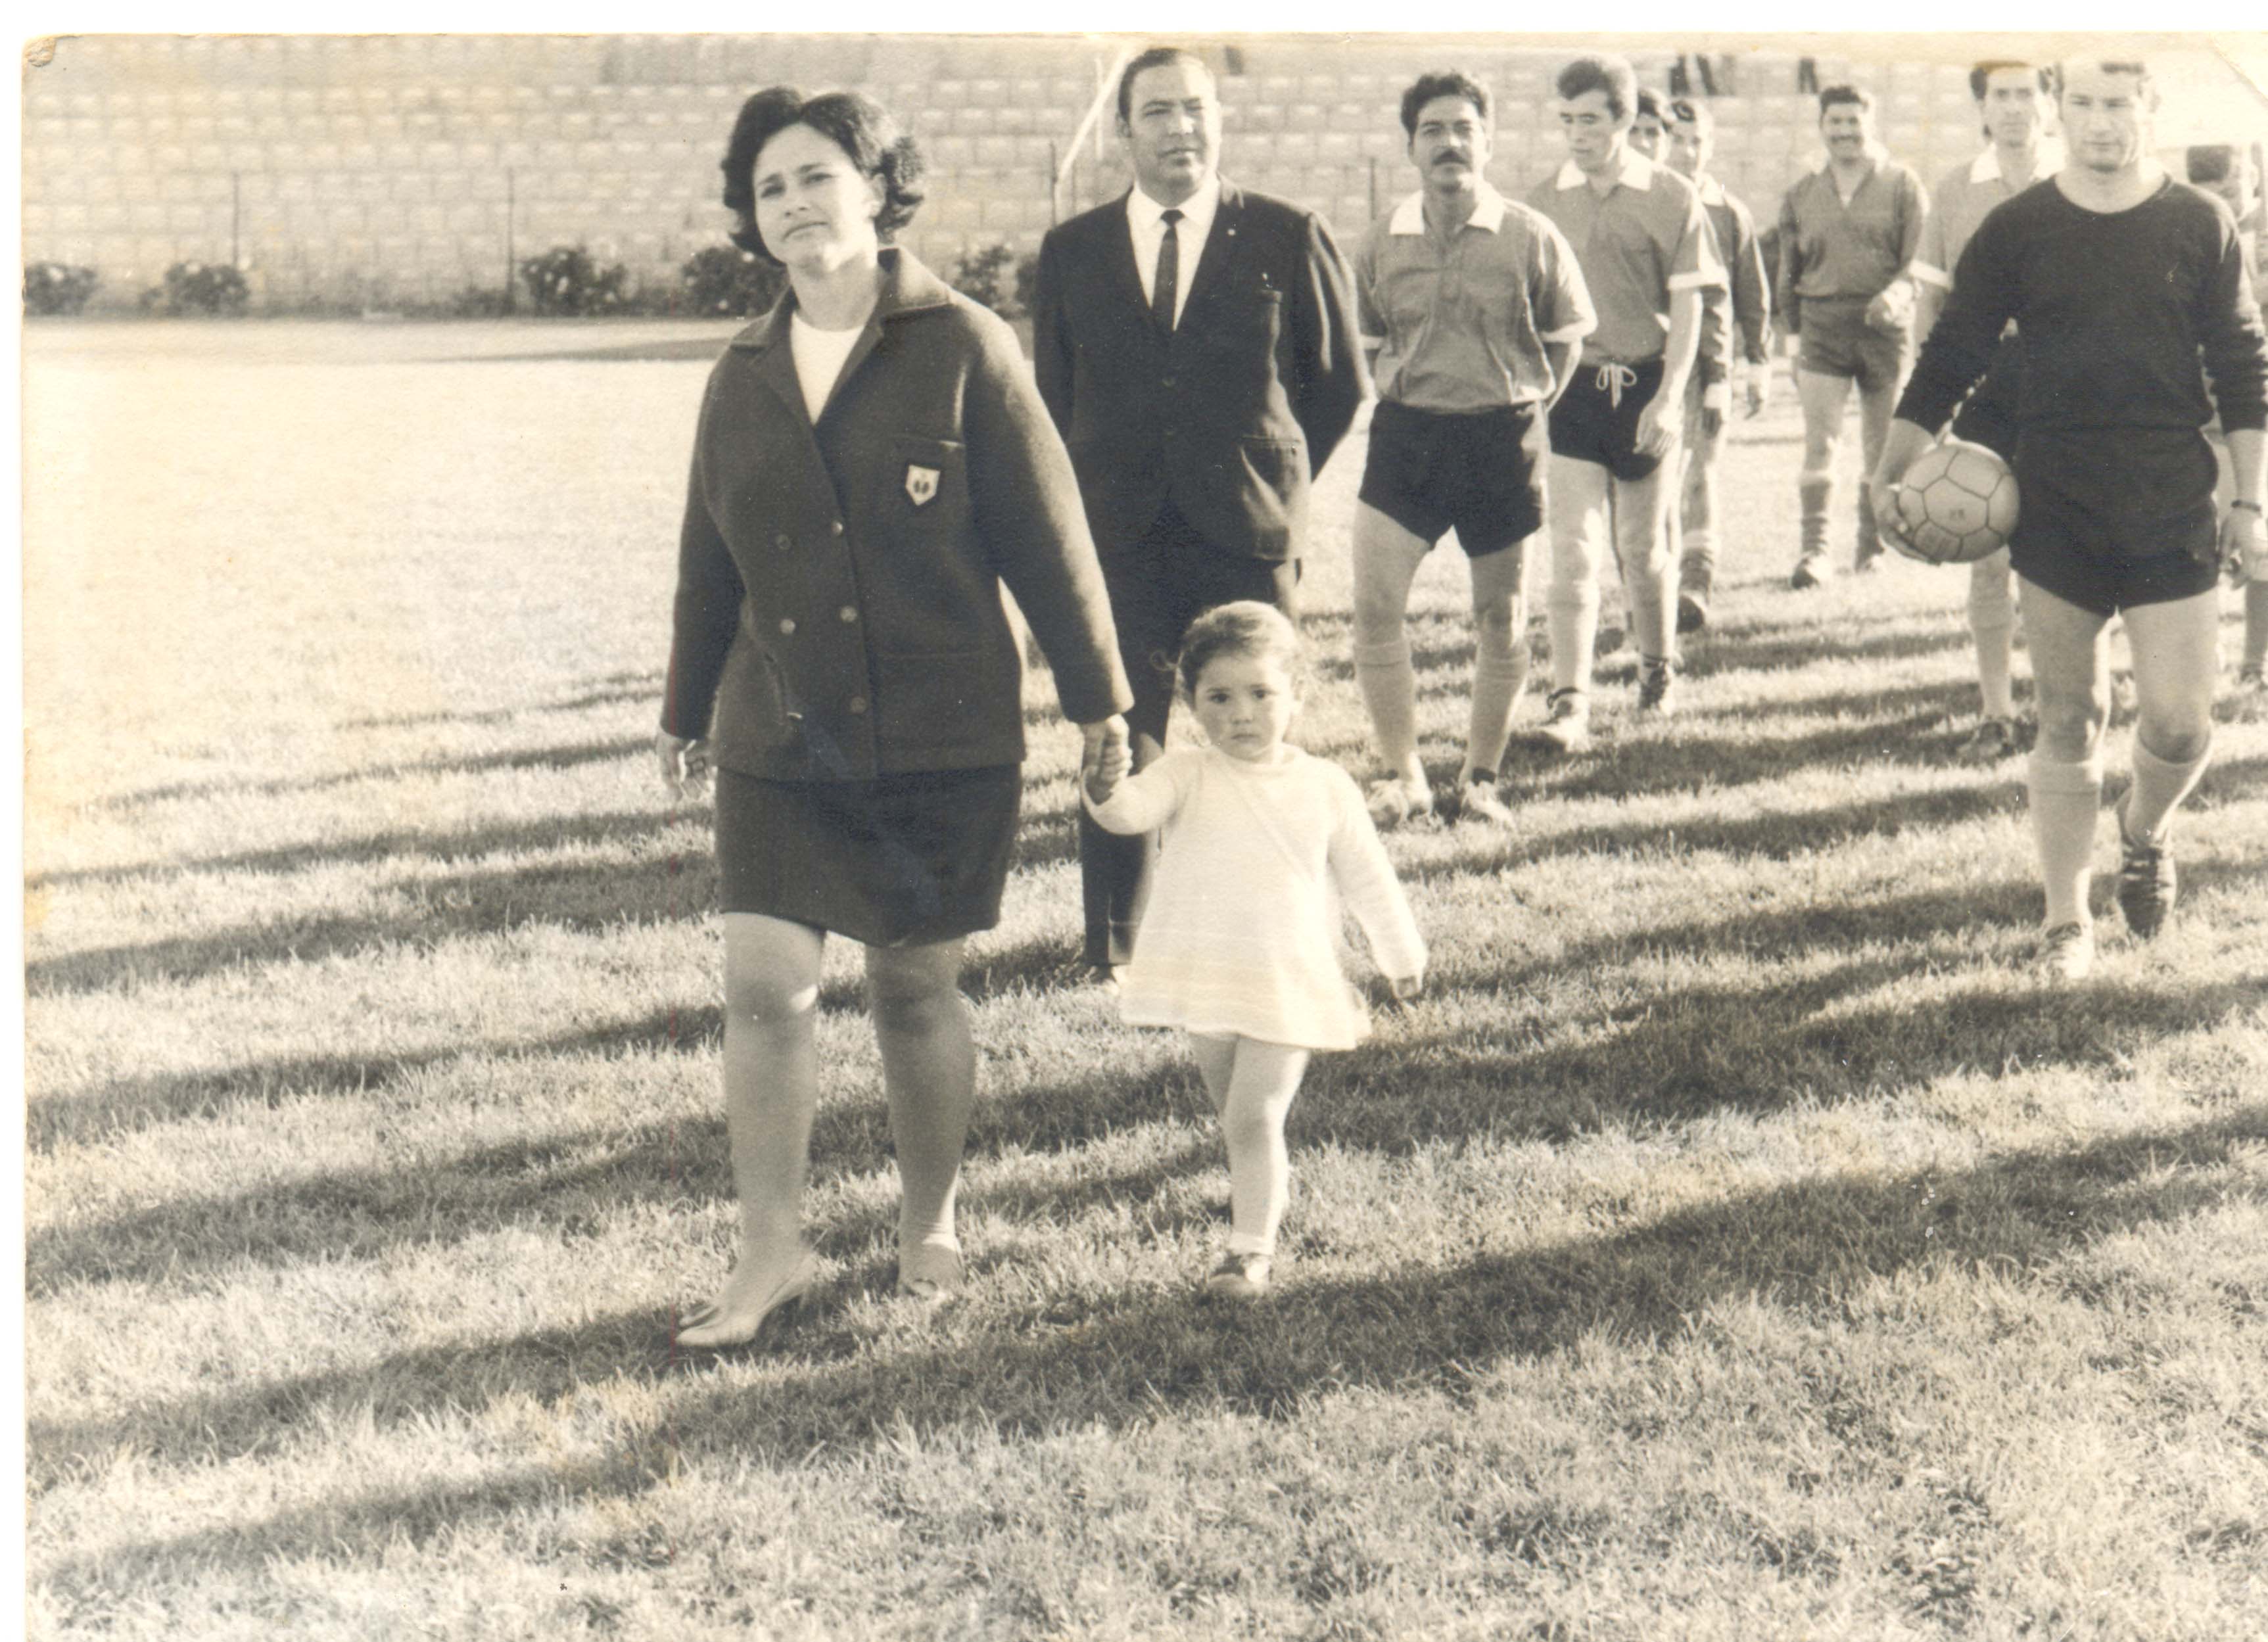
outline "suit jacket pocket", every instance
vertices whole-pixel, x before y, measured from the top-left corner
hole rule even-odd
[[[1248,437],[1240,439],[1237,446],[1254,488],[1273,495],[1286,504],[1305,490],[1309,478],[1303,440]]]

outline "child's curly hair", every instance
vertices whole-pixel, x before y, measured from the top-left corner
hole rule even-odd
[[[1296,688],[1304,682],[1299,634],[1291,621],[1272,606],[1256,600],[1237,600],[1208,610],[1195,619],[1185,631],[1178,663],[1178,681],[1184,698],[1194,700],[1197,682],[1206,665],[1223,654],[1275,658],[1283,666]]]

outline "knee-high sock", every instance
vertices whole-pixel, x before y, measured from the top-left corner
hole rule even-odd
[[[1289,1196],[1289,1165],[1283,1130],[1308,1057],[1306,1050],[1240,1037],[1223,1123],[1231,1172],[1232,1232],[1228,1247],[1233,1253],[1271,1255]]]
[[[2004,555],[1995,555],[1973,568],[1968,610],[1977,655],[1982,714],[1989,718],[2014,718],[2011,656],[2015,615],[2009,570]]]
[[[2121,828],[2125,836],[2137,842],[2161,843],[2170,824],[2173,813],[2197,786],[2210,758],[2210,740],[2191,760],[2178,763],[2164,759],[2149,749],[2137,733],[2132,748],[2132,781],[2120,810]]]
[[[1359,642],[1353,646],[1356,676],[1376,736],[1381,762],[1388,774],[1398,777],[1412,773],[1416,765],[1416,688],[1410,647],[1404,633],[1388,640]]]
[[[1862,483],[1858,489],[1855,561],[1861,563],[1879,556],[1882,549],[1874,511],[1871,492]]]
[[[2243,596],[2245,618],[2240,664],[2241,668],[2258,669],[2268,664],[2268,581],[2257,578],[2248,584]]]
[[[1508,739],[1511,718],[1528,676],[1529,659],[1526,637],[1514,622],[1478,622],[1474,679],[1469,710],[1464,776],[1477,769],[1494,771],[1499,768]]]
[[[1829,519],[1834,489],[1832,474],[1806,474],[1799,478],[1799,492],[1800,519],[1800,553],[1804,558],[1822,556],[1826,553]]]
[[[2028,768],[2029,808],[2045,891],[2047,927],[2089,920],[2088,893],[2102,779],[2100,752],[2078,763],[2051,759],[2035,750]]]

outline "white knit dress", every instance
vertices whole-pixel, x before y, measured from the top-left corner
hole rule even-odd
[[[1353,779],[1329,762],[1285,746],[1269,763],[1252,764],[1211,748],[1177,748],[1124,782],[1102,806],[1086,802],[1098,824],[1120,834],[1162,828],[1161,847],[1130,963],[1118,973],[1123,1018],[1129,1023],[1238,1035],[1316,1050],[1350,1049],[1369,1032],[1368,1011],[1341,968],[1343,907],[1353,910],[1381,972],[1397,978],[1422,974],[1426,949]]]

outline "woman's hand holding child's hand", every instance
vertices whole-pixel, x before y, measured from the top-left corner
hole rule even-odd
[[[1130,771],[1130,744],[1123,718],[1115,715],[1095,725],[1082,726],[1085,735],[1082,762],[1082,776],[1090,799],[1098,805],[1106,802]]]

